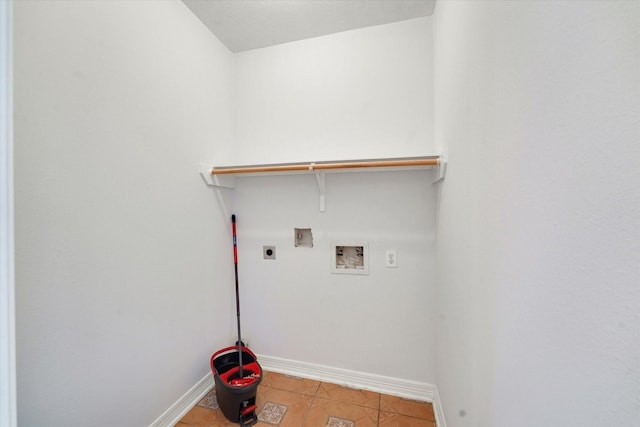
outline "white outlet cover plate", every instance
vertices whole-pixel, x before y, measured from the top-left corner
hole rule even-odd
[[[396,250],[387,250],[385,256],[386,263],[386,267],[391,268],[396,268],[398,267],[397,260],[397,254]]]

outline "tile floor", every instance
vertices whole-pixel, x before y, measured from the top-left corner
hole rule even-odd
[[[433,409],[430,403],[414,401],[368,391],[352,389],[328,383],[263,371],[263,379],[258,387],[256,399],[259,422],[256,426],[305,427],[367,427],[371,426],[390,427],[436,427]],[[214,389],[177,423],[177,427],[195,426],[200,427],[238,426],[226,419],[218,407]]]

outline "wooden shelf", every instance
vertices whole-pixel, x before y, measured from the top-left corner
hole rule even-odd
[[[356,169],[386,168],[431,167],[440,165],[440,156],[430,156],[426,157],[383,159],[355,160],[343,161],[313,162],[273,164],[253,165],[213,167],[210,172],[213,175],[261,174],[276,173],[299,172],[314,172],[336,170],[340,170],[344,171]]]
[[[216,188],[235,188],[235,177],[246,176],[258,176],[272,174],[286,175],[291,174],[315,174],[320,198],[320,211],[325,212],[325,174],[329,173],[365,171],[385,171],[438,168],[437,178],[434,183],[441,181],[444,177],[446,169],[446,161],[439,155],[428,156],[357,160],[329,161],[248,165],[226,166],[217,166],[212,168],[201,165],[201,175],[207,185]]]

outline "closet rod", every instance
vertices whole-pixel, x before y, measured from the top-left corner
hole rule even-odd
[[[317,163],[308,163],[277,165],[240,166],[234,167],[217,167],[210,170],[212,175],[251,173],[274,172],[297,172],[305,171],[309,172],[325,170],[368,168],[391,167],[433,166],[440,165],[439,158],[426,158],[424,159],[411,159],[358,161]]]

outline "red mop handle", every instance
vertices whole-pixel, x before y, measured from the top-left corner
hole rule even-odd
[[[234,264],[238,264],[237,251],[237,247],[236,226],[236,220],[235,215],[232,215],[232,233],[233,237],[234,255]]]
[[[239,287],[238,270],[237,244],[236,229],[236,218],[235,213],[232,218],[232,232],[233,236],[234,256],[235,285],[236,307],[237,322],[238,342],[237,349],[238,347],[239,365],[239,374],[240,378],[243,378],[243,359],[241,346],[242,346],[240,319]]]

